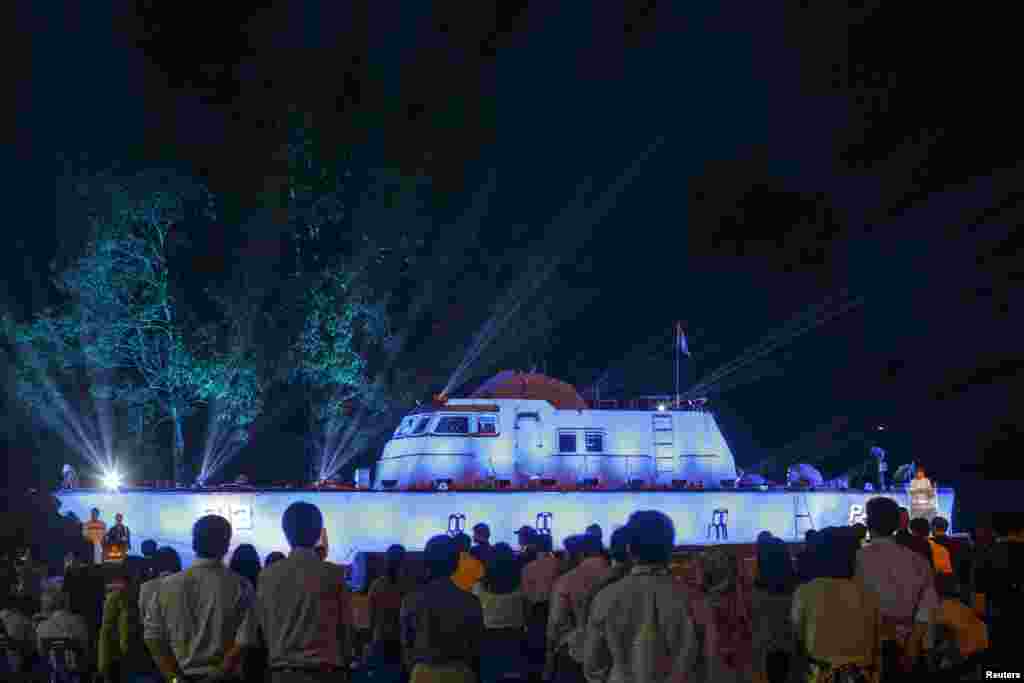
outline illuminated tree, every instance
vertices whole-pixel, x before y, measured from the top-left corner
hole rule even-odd
[[[112,380],[91,386],[95,397],[137,407],[141,412],[173,423],[172,445],[174,476],[179,483],[187,482],[183,420],[198,407],[216,399],[230,405],[224,419],[245,420],[259,409],[260,383],[254,380],[246,353],[223,342],[217,326],[202,323],[187,307],[172,265],[175,248],[183,243],[180,227],[186,220],[213,220],[214,199],[203,186],[170,172],[149,172],[106,188],[113,203],[110,213],[93,220],[93,234],[82,255],[57,277],[55,284],[66,300],[63,306],[37,314],[31,323],[19,329],[18,341],[51,356],[66,372],[77,367],[103,372]]]

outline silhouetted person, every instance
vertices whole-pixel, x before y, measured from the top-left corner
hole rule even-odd
[[[351,650],[350,602],[342,566],[320,559],[315,549],[323,528],[323,516],[316,506],[306,502],[294,502],[284,511],[281,525],[292,551],[287,558],[275,562],[261,573],[255,606],[239,634],[239,644],[245,648],[255,648],[264,644],[268,651],[268,666],[273,683],[283,683],[334,680],[343,673]]]
[[[130,530],[124,525],[123,516],[120,512],[115,515],[115,523],[106,534],[106,542],[109,544],[123,545],[126,549],[131,549]]]
[[[251,584],[224,566],[224,558],[230,546],[232,530],[228,521],[221,516],[207,515],[193,525],[193,548],[197,558],[187,572],[181,572],[159,579],[153,605],[145,616],[144,632],[146,644],[154,660],[165,677],[214,677],[227,675],[230,658],[234,653],[234,637],[249,611],[253,598]]]
[[[474,544],[470,551],[471,554],[485,566],[489,563],[493,548],[490,542],[490,529],[488,525],[484,523],[479,523],[473,526],[473,540]]]

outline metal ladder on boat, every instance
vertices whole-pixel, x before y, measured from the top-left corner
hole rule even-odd
[[[797,541],[801,539],[799,526],[801,519],[806,519],[811,530],[815,529],[813,519],[809,509],[806,494],[801,493],[794,495],[794,537]]]

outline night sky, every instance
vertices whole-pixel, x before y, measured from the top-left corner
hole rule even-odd
[[[755,376],[717,398],[736,437],[739,464],[753,460],[742,449],[772,451],[834,423],[833,441],[884,423],[892,459],[923,461],[936,478],[949,482],[984,464],[990,477],[1020,474],[994,471],[1019,444],[1013,406],[1023,359],[1014,320],[1020,301],[1021,265],[1011,238],[1022,217],[1019,131],[1011,102],[1011,40],[998,16],[922,15],[896,4],[838,11],[804,9],[800,3],[724,3],[702,13],[679,3],[497,3],[498,10],[466,9],[463,3],[285,3],[244,16],[185,12],[172,2],[67,2],[59,14],[28,7],[18,21],[34,47],[18,89],[17,162],[23,169],[3,257],[8,299],[30,310],[45,298],[46,267],[59,245],[75,240],[63,206],[49,219],[53,153],[102,165],[172,159],[204,177],[214,191],[244,195],[262,187],[276,129],[290,105],[314,113],[319,128],[343,143],[358,135],[351,121],[368,116],[383,129],[388,154],[405,169],[425,168],[455,205],[465,200],[493,167],[499,186],[488,222],[490,248],[501,249],[503,225],[542,230],[588,175],[600,191],[659,135],[666,141],[600,226],[558,242],[572,247],[546,292],[591,291],[590,305],[560,326],[546,372],[585,387],[606,370],[649,379],[649,391],[673,391],[671,336],[675,320],[685,321],[693,356],[685,377],[704,376],[800,312],[840,292],[865,300],[861,307],[773,353]]]

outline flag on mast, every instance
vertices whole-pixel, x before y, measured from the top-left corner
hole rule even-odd
[[[678,350],[685,355],[689,356],[690,354],[682,325],[681,323],[677,323],[676,329],[677,345]]]

